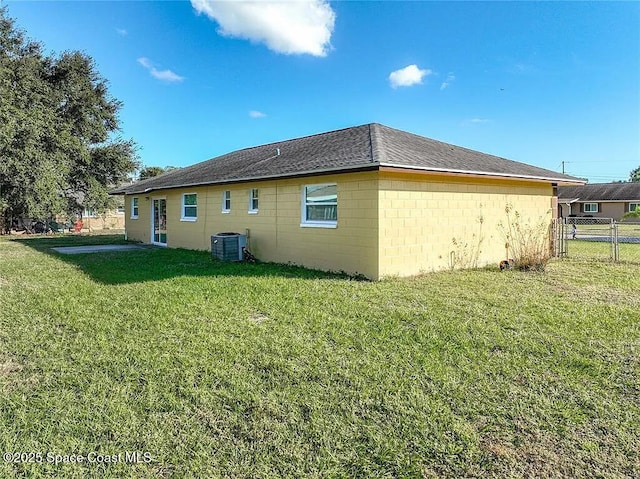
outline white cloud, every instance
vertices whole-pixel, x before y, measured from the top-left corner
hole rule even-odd
[[[275,52],[285,54],[309,54],[315,56],[325,56],[330,48],[330,40],[334,27],[336,15],[326,0],[301,0],[279,1],[258,0],[250,1],[191,0],[192,6],[199,14],[203,13],[219,24],[218,33],[224,36],[247,39],[253,42],[262,43]]]
[[[178,75],[170,70],[163,70],[159,71],[152,67],[151,74],[156,78],[164,81],[171,82],[179,82],[184,80],[184,77]]]
[[[157,79],[172,83],[176,82],[180,82],[186,79],[170,70],[160,70],[156,69],[152,62],[147,58],[141,57],[137,59],[139,64],[149,71],[152,76]]]
[[[433,72],[429,69],[419,69],[415,63],[404,68],[392,72],[389,76],[390,83],[393,88],[397,88],[403,86],[409,86],[422,83],[423,77],[431,75]]]
[[[151,69],[152,67],[151,63],[148,59],[144,57],[141,57],[137,59],[138,63],[147,69]]]
[[[263,118],[267,116],[265,113],[256,110],[253,110],[249,111],[249,117],[254,118]]]
[[[128,35],[128,31],[126,29],[120,28],[116,28],[116,32],[121,36],[126,36]]]
[[[444,82],[441,84],[440,89],[441,90],[443,90],[450,86],[450,85],[456,78],[454,74],[453,73],[449,73],[449,74]]]
[[[491,121],[492,120],[487,119],[477,118],[472,118],[474,119],[470,119],[469,122],[477,124],[487,123]]]

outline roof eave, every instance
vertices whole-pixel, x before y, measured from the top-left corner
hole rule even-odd
[[[242,183],[257,181],[267,181],[271,180],[295,178],[299,177],[325,175],[335,173],[342,173],[378,170],[378,164],[366,163],[367,164],[354,165],[336,168],[331,168],[310,170],[285,174],[259,176],[255,177],[247,177],[216,181],[191,182],[178,184],[167,186],[160,186],[147,188],[143,190],[126,191],[116,194],[144,194],[152,191],[203,186]]]
[[[375,170],[381,168],[385,168],[405,170],[414,170],[444,174],[487,177],[488,178],[506,178],[550,182],[560,185],[583,185],[586,181],[563,178],[549,177],[530,175],[522,175],[503,173],[467,170],[463,170],[407,165],[400,165],[382,162],[373,164],[367,163],[336,168],[330,168],[302,171],[283,174],[247,177],[216,181],[188,182],[165,186],[150,187],[143,189],[134,189],[128,192],[129,188],[110,190],[109,195],[134,194],[143,194],[159,190],[215,185],[241,183],[256,181],[265,181],[279,179],[323,175],[334,173],[340,173]]]
[[[400,165],[389,163],[380,163],[380,167],[405,170],[416,170],[444,174],[463,175],[478,176],[494,178],[504,178],[523,179],[548,182],[556,183],[559,185],[581,185],[587,182],[577,179],[574,180],[566,178],[548,177],[531,175],[513,174],[506,173],[465,170],[418,166],[412,165]]]

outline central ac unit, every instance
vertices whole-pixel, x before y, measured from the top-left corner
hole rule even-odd
[[[211,236],[211,247],[212,257],[224,261],[243,261],[243,250],[246,246],[246,235],[228,232],[223,232]]]

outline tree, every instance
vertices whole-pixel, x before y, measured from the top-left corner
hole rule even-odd
[[[165,168],[157,166],[149,166],[143,167],[140,171],[139,176],[139,180],[143,180],[158,176],[166,171]]]
[[[91,57],[81,52],[65,52],[57,56],[45,55],[41,44],[26,39],[24,32],[16,28],[13,19],[8,17],[6,6],[0,9],[0,159],[0,213],[7,229],[15,217],[46,219],[61,213],[73,214],[85,206],[103,212],[111,203],[107,190],[120,183],[139,166],[134,142],[116,136],[119,130],[118,113],[123,104],[109,95],[106,80],[100,76]]]
[[[178,168],[179,167],[169,166],[164,167],[154,166],[146,166],[141,169],[138,176],[138,180],[145,180],[151,178]]]
[[[640,166],[630,172],[629,181],[632,182],[640,182]]]

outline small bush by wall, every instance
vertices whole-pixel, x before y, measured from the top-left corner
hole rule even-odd
[[[508,260],[512,260],[514,268],[530,271],[544,271],[545,267],[551,256],[550,235],[550,225],[547,217],[540,217],[536,220],[524,219],[519,212],[514,210],[511,204],[507,204],[505,208],[505,220],[498,224],[506,242],[505,247]]]
[[[477,219],[478,229],[477,233],[472,233],[468,239],[452,237],[452,250],[450,253],[450,269],[473,269],[478,268],[478,264],[479,258],[482,252],[482,245],[484,241],[483,227],[484,219],[481,214]]]

